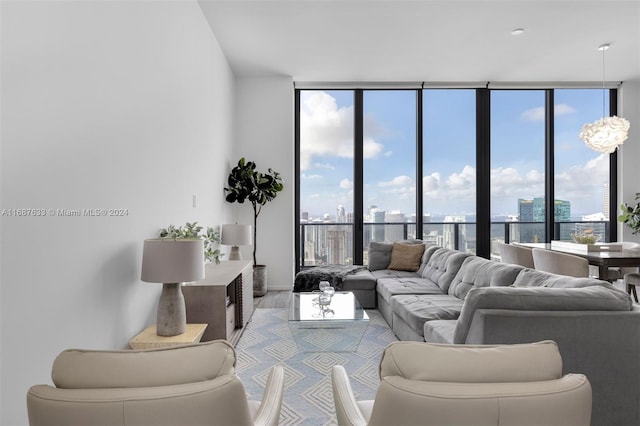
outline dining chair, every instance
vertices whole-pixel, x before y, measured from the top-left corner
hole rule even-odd
[[[513,244],[498,243],[498,246],[501,257],[501,261],[504,263],[514,264],[529,268],[534,268],[534,265],[532,253],[532,249],[524,246]]]
[[[589,264],[587,259],[566,253],[538,248],[534,248],[532,251],[535,269],[556,274],[577,277],[589,277]]]

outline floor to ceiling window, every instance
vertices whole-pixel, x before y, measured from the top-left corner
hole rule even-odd
[[[510,241],[523,242],[544,242],[545,238],[545,90],[492,90],[491,95],[491,198],[491,240],[498,242]],[[496,246],[492,245],[492,254],[497,254]]]
[[[447,90],[443,89],[425,89],[423,93],[423,146],[422,153],[423,175],[423,239],[430,243],[454,249],[475,253],[476,190],[476,124],[475,119],[476,91],[472,89]]]
[[[558,89],[554,91],[555,100],[554,117],[554,143],[555,185],[554,190],[556,198],[568,201],[571,212],[568,220],[561,220],[557,225],[560,239],[571,239],[571,234],[578,233],[595,234],[600,241],[608,241],[610,208],[610,198],[609,171],[610,155],[596,152],[588,148],[578,137],[582,124],[592,122],[602,117],[604,111],[609,111],[609,99],[601,89]]]
[[[602,116],[604,91],[596,89],[383,89],[367,90],[354,88],[349,90],[296,89],[296,154],[297,268],[331,264],[367,264],[367,249],[370,241],[392,241],[414,238],[487,257],[496,257],[495,242],[544,242],[553,239],[569,240],[574,232],[596,233],[603,242],[613,238],[609,221],[616,198],[614,155],[599,154],[586,148],[578,137],[582,125]],[[604,109],[615,113],[609,106],[609,95],[615,100],[615,90],[608,91]]]
[[[353,264],[352,242],[354,226],[353,213],[354,139],[354,94],[351,90],[334,91],[311,90],[300,92],[299,125],[299,195],[298,200],[301,216],[300,248],[302,252],[302,266],[312,266],[330,264]]]
[[[364,264],[367,264],[366,250],[371,241],[397,241],[416,236],[416,90],[365,90],[363,96],[363,233]]]

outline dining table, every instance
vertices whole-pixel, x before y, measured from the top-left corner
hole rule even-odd
[[[622,267],[640,268],[640,250],[630,250],[628,249],[614,250],[588,251],[583,249],[574,249],[565,246],[559,247],[549,243],[517,243],[520,245],[533,248],[541,248],[570,254],[586,258],[590,265],[598,267],[599,277],[608,277],[608,269],[612,267]],[[612,245],[617,243],[611,243]]]

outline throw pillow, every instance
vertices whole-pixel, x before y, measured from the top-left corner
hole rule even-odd
[[[388,269],[394,270],[398,270],[415,272],[419,270],[423,253],[425,249],[425,244],[405,244],[393,243],[393,246],[391,254],[391,260]]]
[[[379,242],[371,242],[369,246],[368,256],[368,262],[369,270],[372,271],[378,270],[387,269],[390,261],[392,249],[393,247],[391,243]]]

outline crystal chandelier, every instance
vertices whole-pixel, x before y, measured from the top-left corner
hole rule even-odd
[[[597,49],[603,52],[602,66],[603,72],[603,88],[602,92],[603,114],[603,118],[591,123],[584,124],[579,136],[585,143],[590,148],[598,152],[610,154],[627,139],[630,126],[629,121],[623,118],[615,116],[605,117],[605,62],[604,58],[605,52],[610,46],[609,44],[603,44]]]

